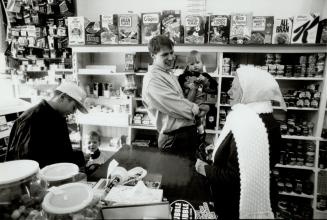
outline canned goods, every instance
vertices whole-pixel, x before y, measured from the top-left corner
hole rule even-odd
[[[317,60],[317,59],[316,55],[312,54],[314,55],[309,55],[308,58],[308,63],[311,64],[315,64]]]
[[[268,64],[273,64],[274,62],[274,55],[272,54],[266,54],[265,57],[265,63]]]
[[[261,69],[267,71],[268,71],[268,65],[263,65],[265,66],[261,66]]]
[[[282,55],[280,54],[275,54],[275,64],[280,64],[281,62]]]
[[[286,179],[285,180],[285,188],[286,192],[292,192],[293,190],[293,185],[290,179],[288,178]]]
[[[306,162],[305,161],[305,166],[312,167],[314,166],[314,162],[315,154],[314,152],[307,151],[309,152],[306,152],[306,156],[305,160]]]
[[[303,183],[300,179],[296,179],[295,182],[294,188],[294,192],[298,194],[302,194],[303,184]]]
[[[306,195],[311,195],[313,194],[313,190],[314,186],[312,182],[307,180],[307,181],[304,182],[303,187],[303,193],[308,194]]]
[[[228,64],[224,64],[222,68],[223,75],[224,74],[228,74],[226,75],[230,74],[230,65]]]
[[[223,58],[223,64],[230,64],[230,58]]]
[[[324,149],[319,149],[319,168],[321,169],[325,169],[327,164],[326,165],[327,161],[327,157],[326,150]]]
[[[290,165],[296,165],[296,159],[295,152],[291,151],[289,151],[288,154],[288,160],[289,158],[288,163]]]
[[[305,56],[300,56],[299,59],[299,63],[302,64],[306,64],[307,62],[307,57]]]
[[[317,62],[323,62],[324,63],[325,62],[326,54],[324,53],[318,53],[317,56]]]
[[[327,195],[318,195],[317,198],[317,209],[322,211],[327,210]]]
[[[318,76],[322,77],[323,75],[324,67],[324,63],[321,64],[321,63],[318,64],[317,62],[316,69],[316,76]]]

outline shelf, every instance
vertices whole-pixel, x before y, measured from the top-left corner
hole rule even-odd
[[[292,192],[291,193],[285,192],[279,192],[279,195],[283,195],[297,197],[312,199],[315,197],[313,195],[309,195],[302,193],[303,194],[299,194]]]
[[[296,169],[307,170],[314,171],[314,167],[300,166],[294,165],[290,165],[276,164],[275,167],[277,168],[281,168]]]
[[[327,172],[327,168],[321,169],[322,168],[318,168],[319,171],[322,171]]]
[[[317,111],[320,109],[318,108],[312,108],[308,107],[310,108],[305,107],[301,108],[295,107],[287,107],[287,110],[291,110],[304,111]],[[278,106],[273,106],[273,109],[280,110],[282,110],[282,108]]]
[[[205,129],[205,132],[208,134],[217,134],[218,132],[218,130],[209,129]]]
[[[83,124],[99,126],[118,127],[123,127],[127,128],[129,126],[128,121],[129,115],[126,113],[108,113],[98,112],[96,113],[80,114],[76,114],[76,122],[79,124]]]
[[[228,45],[230,44],[222,45],[198,44],[178,44],[173,47],[175,52],[188,52],[192,50],[196,50],[200,52],[211,52],[218,53],[216,52],[233,53],[231,52],[238,53],[326,53],[326,44],[300,44],[279,45],[273,44],[251,45],[252,44],[244,45]],[[144,44],[124,44],[120,45],[83,45],[79,46],[73,45],[69,45],[68,47],[72,48],[73,53],[104,53],[108,52],[125,53],[148,52],[148,47]]]
[[[321,139],[319,137],[309,136],[303,136],[287,135],[282,135],[283,140],[284,139],[288,139],[301,140],[310,140],[315,141],[313,140],[317,140]]]
[[[112,72],[111,70],[107,69],[79,69],[78,71],[78,75],[96,75],[113,76],[123,76],[132,74],[136,74],[133,72]]]
[[[10,135],[10,129],[6,129],[8,130],[0,131],[0,139],[7,137]]]
[[[300,80],[305,81],[322,81],[325,79],[322,77],[273,77],[277,80],[297,80],[302,81]]]
[[[134,125],[136,124],[130,126],[132,127],[130,128],[137,129],[152,130],[156,130],[158,129],[154,126],[146,125]]]

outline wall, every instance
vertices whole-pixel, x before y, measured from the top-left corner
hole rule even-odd
[[[229,14],[233,12],[253,12],[253,15],[262,15],[285,16],[292,16],[298,14],[313,12],[318,12],[326,17],[327,17],[327,0],[206,0],[207,4],[207,12],[210,13]],[[92,20],[99,19],[99,14],[120,13],[127,13],[128,11],[132,11],[136,13],[161,11],[165,9],[177,9],[182,11],[182,16],[186,9],[187,0],[141,0],[143,1],[119,0],[77,0],[77,15],[82,15]]]

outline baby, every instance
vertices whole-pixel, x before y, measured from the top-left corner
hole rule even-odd
[[[184,73],[180,75],[178,79],[184,93],[184,96],[189,100],[199,105],[204,106],[204,110],[199,114],[199,118],[197,120],[197,128],[200,135],[204,134],[204,122],[205,116],[208,112],[210,110],[210,106],[205,104],[206,100],[206,94],[217,94],[218,84],[216,80],[212,78],[209,74],[203,71],[203,65],[202,58],[201,54],[197,51],[193,50],[187,57],[187,65]]]

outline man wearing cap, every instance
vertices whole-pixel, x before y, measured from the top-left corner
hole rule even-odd
[[[87,113],[87,110],[83,104],[86,97],[86,93],[74,83],[70,82],[65,82],[56,88],[53,97],[49,101],[43,100],[40,103],[24,112],[14,123],[13,127],[10,134],[8,146],[7,160],[22,159],[31,159],[39,162],[40,168],[54,163],[65,162],[75,163],[81,167],[85,167],[85,161],[82,153],[73,151],[69,136],[68,129],[65,116],[74,113],[77,109],[83,113]]]

